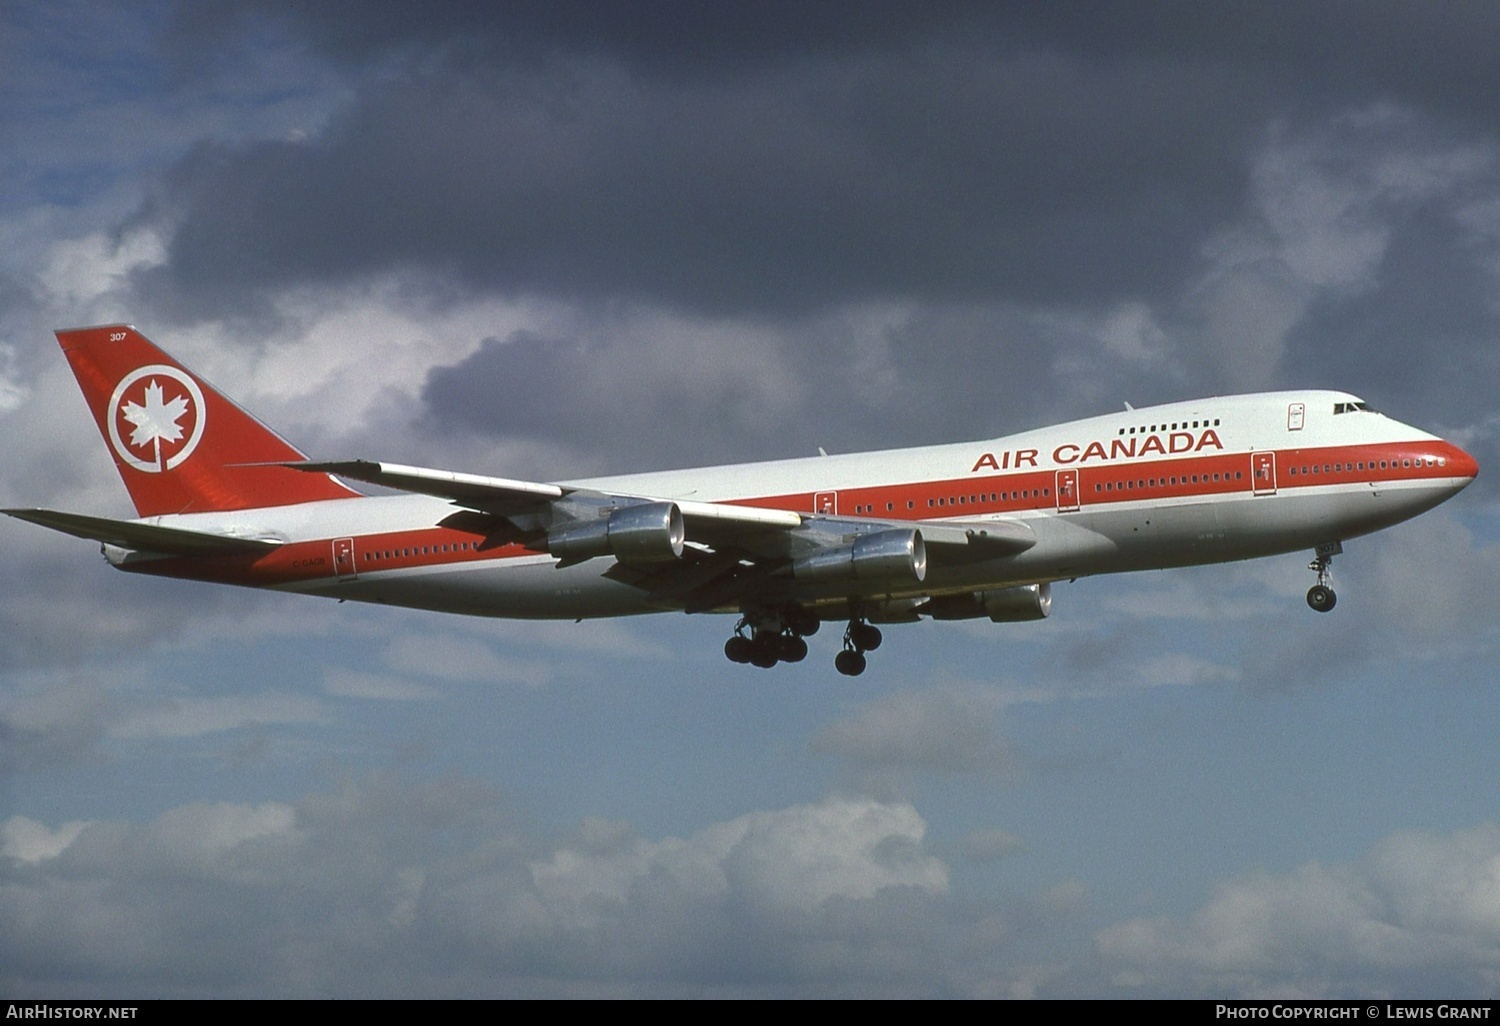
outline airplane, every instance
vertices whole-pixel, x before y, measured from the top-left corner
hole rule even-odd
[[[1389,418],[1346,392],[1312,390],[1218,397],[1117,412],[982,442],[553,482],[530,482],[364,460],[312,460],[127,324],[55,332],[139,516],[126,520],[41,509],[4,509],[10,516],[99,543],[108,562],[124,571],[480,616],[582,619],[674,610],[739,615],[724,652],[731,661],[765,668],[806,658],[807,642],[824,621],[847,622],[835,669],[857,677],[883,639],[878,624],[985,618],[998,623],[1038,620],[1050,615],[1053,583],[1092,575],[1237,561],[1311,548],[1309,607],[1324,613],[1335,607],[1330,565],[1346,540],[1406,521],[1457,494],[1477,476],[1477,461],[1451,442]],[[363,495],[350,482],[378,485],[398,494]]]

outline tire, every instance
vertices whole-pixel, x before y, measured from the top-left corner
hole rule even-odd
[[[865,657],[860,652],[852,650],[843,650],[835,657],[835,665],[838,672],[847,676],[857,676],[863,673],[867,664]]]
[[[873,651],[879,648],[883,639],[881,631],[872,625],[866,624],[857,624],[850,630],[850,640],[860,651]]]
[[[753,644],[749,639],[739,635],[733,635],[725,644],[724,649],[726,657],[731,661],[738,664],[745,664],[751,661]]]
[[[804,660],[808,653],[807,642],[797,635],[786,635],[779,638],[778,653],[781,660],[790,663],[795,663]]]
[[[750,661],[753,665],[765,669],[773,668],[779,660],[777,639],[773,637],[757,636],[752,643]]]
[[[1315,585],[1307,592],[1307,602],[1310,608],[1316,611],[1325,613],[1333,609],[1336,603],[1336,595],[1332,589],[1323,585]]]

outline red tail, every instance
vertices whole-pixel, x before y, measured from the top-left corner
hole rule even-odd
[[[305,460],[302,453],[167,355],[131,326],[111,325],[55,332],[140,516],[232,510],[352,497],[356,494],[329,477],[261,464]]]

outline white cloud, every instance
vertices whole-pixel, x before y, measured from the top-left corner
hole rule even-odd
[[[30,389],[20,378],[15,365],[15,347],[5,344],[0,344],[0,414],[18,408],[29,398]]]
[[[557,672],[553,662],[502,656],[482,640],[446,633],[442,634],[403,635],[389,644],[384,653],[384,661],[393,669],[412,674],[447,680],[499,684],[518,684],[528,687],[539,687],[551,681]]]
[[[880,697],[821,729],[810,743],[815,753],[836,755],[860,765],[878,769],[906,769],[953,773],[1006,769],[1015,758],[998,733],[998,713],[1015,697],[1000,688],[955,685],[931,689],[898,691]]]
[[[887,805],[866,799],[831,799],[819,804],[751,814],[708,828],[687,839],[669,838],[657,843],[633,838],[592,851],[587,844],[558,850],[548,860],[531,864],[531,876],[543,898],[577,910],[597,906],[597,900],[624,904],[633,888],[662,872],[685,893],[703,897],[723,896],[732,892],[761,906],[809,911],[836,897],[867,899],[888,887],[912,887],[939,894],[947,889],[947,871],[940,861],[922,851],[925,823],[910,804]]]
[[[1106,348],[1122,358],[1141,363],[1155,363],[1163,360],[1167,355],[1170,341],[1169,336],[1157,323],[1149,306],[1137,302],[1123,304],[1109,312],[1097,333]]]
[[[88,824],[87,820],[77,820],[64,823],[54,830],[39,822],[23,816],[11,816],[0,824],[0,855],[24,862],[36,862],[56,857],[71,844]]]
[[[76,310],[75,317],[92,310],[103,311],[118,305],[118,299],[112,303],[107,300],[125,285],[131,272],[161,265],[166,259],[166,244],[158,233],[149,229],[135,229],[117,238],[101,232],[55,242],[48,253],[45,266],[37,275],[40,302],[51,310]],[[87,313],[87,319],[121,315],[104,313]]]
[[[1149,985],[1160,992],[1229,994],[1241,997],[1440,994],[1450,997],[1494,997],[1500,988],[1500,827],[1486,825],[1448,835],[1402,832],[1383,839],[1358,862],[1328,865],[1309,862],[1281,875],[1257,872],[1220,885],[1207,903],[1186,918],[1140,918],[1109,927],[1096,934],[1099,948],[1123,985]]]
[[[53,827],[16,816],[0,828],[11,863],[0,862],[0,967],[6,990],[36,993],[60,986],[53,973],[109,974],[117,984],[145,994],[349,994],[564,993],[626,972],[663,992],[708,993],[730,981],[776,990],[802,979],[810,964],[853,981],[866,977],[872,939],[905,938],[880,954],[897,976],[935,956],[914,939],[944,915],[947,867],[924,849],[926,824],[911,805],[833,798],[815,804],[749,813],[680,838],[643,839],[627,824],[588,819],[571,840],[553,846],[517,836],[498,815],[494,797],[461,780],[409,784],[372,778],[295,803],[194,803],[169,809],[146,823],[98,822]],[[894,985],[877,970],[865,987]],[[169,982],[156,971],[161,964],[175,967]]]
[[[267,724],[292,725],[326,722],[327,714],[324,704],[316,699],[292,693],[264,692],[259,694],[193,697],[165,696],[149,700],[132,709],[110,728],[111,736],[123,739],[184,738]]]
[[[323,687],[328,694],[340,697],[349,697],[383,701],[425,701],[440,697],[440,692],[433,687],[403,678],[362,672],[344,667],[331,667],[325,669],[323,676]]]
[[[1376,285],[1376,276],[1400,214],[1447,193],[1461,200],[1461,191],[1495,166],[1494,147],[1442,144],[1424,136],[1413,112],[1381,108],[1355,112],[1297,129],[1274,125],[1252,166],[1250,204],[1241,221],[1216,234],[1202,247],[1208,268],[1184,295],[1183,308],[1209,351],[1217,376],[1233,389],[1265,388],[1273,381],[1286,351],[1287,336],[1321,295],[1367,291]]]

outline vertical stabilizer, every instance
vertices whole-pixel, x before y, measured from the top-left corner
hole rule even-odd
[[[140,516],[234,510],[352,497],[357,494],[330,477],[262,464],[305,460],[298,450],[126,324],[56,331],[58,338],[113,459]]]

